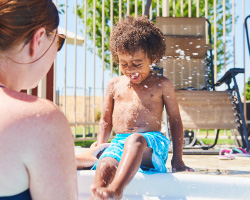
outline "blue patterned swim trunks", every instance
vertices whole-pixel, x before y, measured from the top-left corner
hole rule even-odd
[[[152,161],[154,168],[148,168],[144,166],[141,166],[138,171],[144,173],[152,174],[153,173],[166,173],[167,171],[166,166],[165,166],[168,156],[168,151],[170,142],[168,138],[164,136],[161,132],[144,132],[146,133],[141,133],[145,138],[147,142],[149,148],[152,148],[153,152],[152,153]],[[125,140],[133,133],[128,133],[130,134],[117,134],[116,137],[112,140],[111,145],[107,148],[105,150],[100,157],[98,162],[91,168],[95,170],[100,160],[105,157],[111,157],[115,159],[119,162],[120,162],[123,153]]]

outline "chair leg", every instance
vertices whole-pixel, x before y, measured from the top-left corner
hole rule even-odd
[[[214,147],[217,143],[220,129],[218,129],[216,135],[215,141],[214,141],[213,145],[206,147],[202,147],[203,150],[207,150]]]
[[[237,147],[241,147],[242,145],[242,143],[238,140],[237,136],[240,134],[237,133],[238,131],[239,130],[231,129],[232,134],[234,137],[234,142]]]

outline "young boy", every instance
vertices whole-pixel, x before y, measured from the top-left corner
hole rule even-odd
[[[165,173],[166,169],[165,165],[168,155],[169,140],[160,132],[161,128],[161,121],[164,104],[165,105],[169,120],[173,145],[172,167],[177,170],[192,170],[186,166],[182,160],[183,136],[183,128],[178,106],[175,96],[173,87],[171,83],[167,78],[151,75],[150,66],[158,60],[162,58],[166,48],[162,32],[144,17],[135,18],[128,16],[125,20],[119,21],[113,31],[110,41],[110,49],[114,59],[118,63],[121,70],[124,75],[111,79],[108,84],[104,102],[104,107],[99,125],[97,140],[97,146],[107,142],[111,131],[113,127],[117,135],[108,148],[103,153],[99,159],[99,162],[93,167],[96,171],[94,183],[91,187],[92,199],[121,199],[125,187],[131,180],[138,170],[145,173]]]

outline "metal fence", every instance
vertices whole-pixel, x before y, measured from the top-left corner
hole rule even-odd
[[[121,71],[114,66],[112,58],[107,49],[108,37],[113,28],[113,24],[118,20],[128,15],[138,16],[144,14],[146,6],[146,0],[77,0],[54,0],[60,11],[61,28],[59,31],[63,33],[67,36],[66,44],[58,55],[54,69],[54,102],[60,104],[59,106],[67,117],[71,125],[75,140],[87,140],[96,138],[98,120],[102,109],[105,87],[108,80],[113,77],[121,74]],[[236,66],[236,55],[239,55],[239,59],[244,62],[240,67],[245,67],[245,37],[244,33],[245,1],[241,0],[202,0],[153,0],[149,10],[148,18],[151,20],[158,16],[186,17],[204,17],[209,19],[213,27],[213,39],[214,71],[216,72],[218,65],[222,68],[221,72],[223,73],[229,68]],[[236,4],[241,6],[242,18],[237,18],[237,14],[234,9]],[[241,32],[240,36],[235,34],[235,30],[236,18],[240,26]],[[218,54],[221,49],[216,48],[222,43],[224,53],[218,62]],[[237,37],[242,38],[240,47],[236,46]],[[41,91],[44,86],[42,80],[39,86]],[[238,49],[244,50],[237,54]],[[215,73],[215,81],[218,79]],[[88,89],[91,88],[91,93]],[[246,82],[244,77],[244,83]]]

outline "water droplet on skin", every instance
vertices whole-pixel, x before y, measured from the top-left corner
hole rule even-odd
[[[198,55],[198,53],[192,53],[192,55]]]
[[[146,122],[147,125],[150,123]]]
[[[161,84],[158,84],[159,87],[161,87]]]
[[[185,30],[187,30],[186,26],[184,29]]]
[[[148,88],[148,86],[146,85],[143,86],[146,88]]]
[[[201,46],[199,45],[197,45],[196,48],[201,48]]]
[[[189,42],[189,44],[193,44],[193,42]]]
[[[167,98],[170,98],[170,96],[167,96]]]
[[[136,122],[136,120],[133,121]]]

